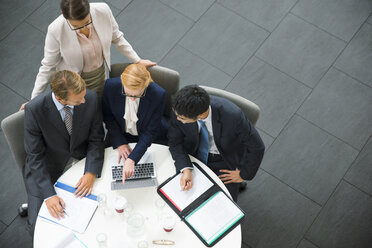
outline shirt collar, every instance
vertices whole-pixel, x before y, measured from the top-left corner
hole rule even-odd
[[[70,107],[72,109],[75,107],[71,105],[64,105],[59,102],[56,98],[54,92],[52,92],[52,98],[55,105],[58,111],[60,111],[66,106]]]
[[[207,117],[208,118],[202,119],[199,120],[206,122],[211,122],[212,114],[212,110],[210,104],[209,106],[209,113]]]

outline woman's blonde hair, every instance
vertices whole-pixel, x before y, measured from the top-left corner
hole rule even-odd
[[[66,70],[62,70],[64,71],[59,71],[55,73],[52,79],[50,84],[51,88],[55,95],[63,100],[68,100],[68,96],[69,92],[70,91],[75,94],[80,94],[86,88],[86,84],[84,80],[82,79],[80,75],[72,71]]]
[[[127,66],[124,71],[121,75],[121,81],[124,86],[132,90],[137,90],[146,88],[152,81],[151,75],[150,74],[146,67],[140,64],[132,64],[128,66]]]

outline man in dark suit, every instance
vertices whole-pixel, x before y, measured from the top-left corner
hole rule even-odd
[[[192,165],[188,154],[192,155],[204,163],[215,172],[224,183],[235,201],[237,201],[239,188],[239,184],[245,180],[252,180],[256,174],[263,157],[265,147],[257,131],[247,118],[240,108],[231,102],[223,98],[213,96],[209,96],[205,90],[195,85],[189,85],[177,92],[173,100],[173,106],[174,112],[171,117],[171,124],[168,133],[170,151],[175,162],[177,171],[181,171],[182,173],[180,184],[181,188],[188,190],[193,186],[192,179]]]
[[[44,200],[51,215],[57,218],[63,217],[64,201],[56,195],[53,185],[73,159],[81,159],[86,157],[86,161],[84,174],[75,186],[75,195],[82,197],[91,193],[95,178],[100,176],[103,163],[103,140],[104,134],[102,124],[102,119],[96,93],[86,89],[86,83],[77,73],[65,70],[55,74],[51,82],[52,92],[46,92],[31,100],[25,107],[25,117],[24,142],[27,155],[23,174],[28,196],[28,230],[33,234],[38,212]]]

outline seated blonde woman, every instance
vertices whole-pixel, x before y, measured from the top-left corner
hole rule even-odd
[[[167,144],[167,139],[166,137],[168,125],[163,115],[165,103],[165,90],[152,81],[151,77],[145,66],[138,64],[130,64],[119,77],[106,80],[102,99],[103,119],[107,129],[109,142],[114,149],[118,149],[118,160],[125,159],[123,170],[123,182],[133,175],[135,165],[141,158],[151,144],[154,143]],[[127,144],[133,142],[138,142],[133,150]]]

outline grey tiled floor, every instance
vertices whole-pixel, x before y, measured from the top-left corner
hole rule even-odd
[[[267,147],[265,158],[255,179],[248,183],[248,188],[239,197],[239,205],[246,211],[247,217],[242,226],[242,248],[270,247],[297,248],[359,247],[372,247],[372,21],[372,0],[126,0],[106,0],[126,37],[142,57],[157,61],[161,65],[180,71],[182,86],[193,83],[198,83],[228,90],[256,102],[262,111],[257,127]],[[43,56],[43,47],[47,26],[59,13],[59,0],[0,0],[0,119],[16,111],[21,103],[29,99],[36,74]],[[0,132],[0,247],[32,247],[31,240],[23,228],[25,220],[17,216],[16,207],[27,199],[20,173],[14,164],[2,132]],[[112,63],[128,61],[113,48],[112,53]]]

